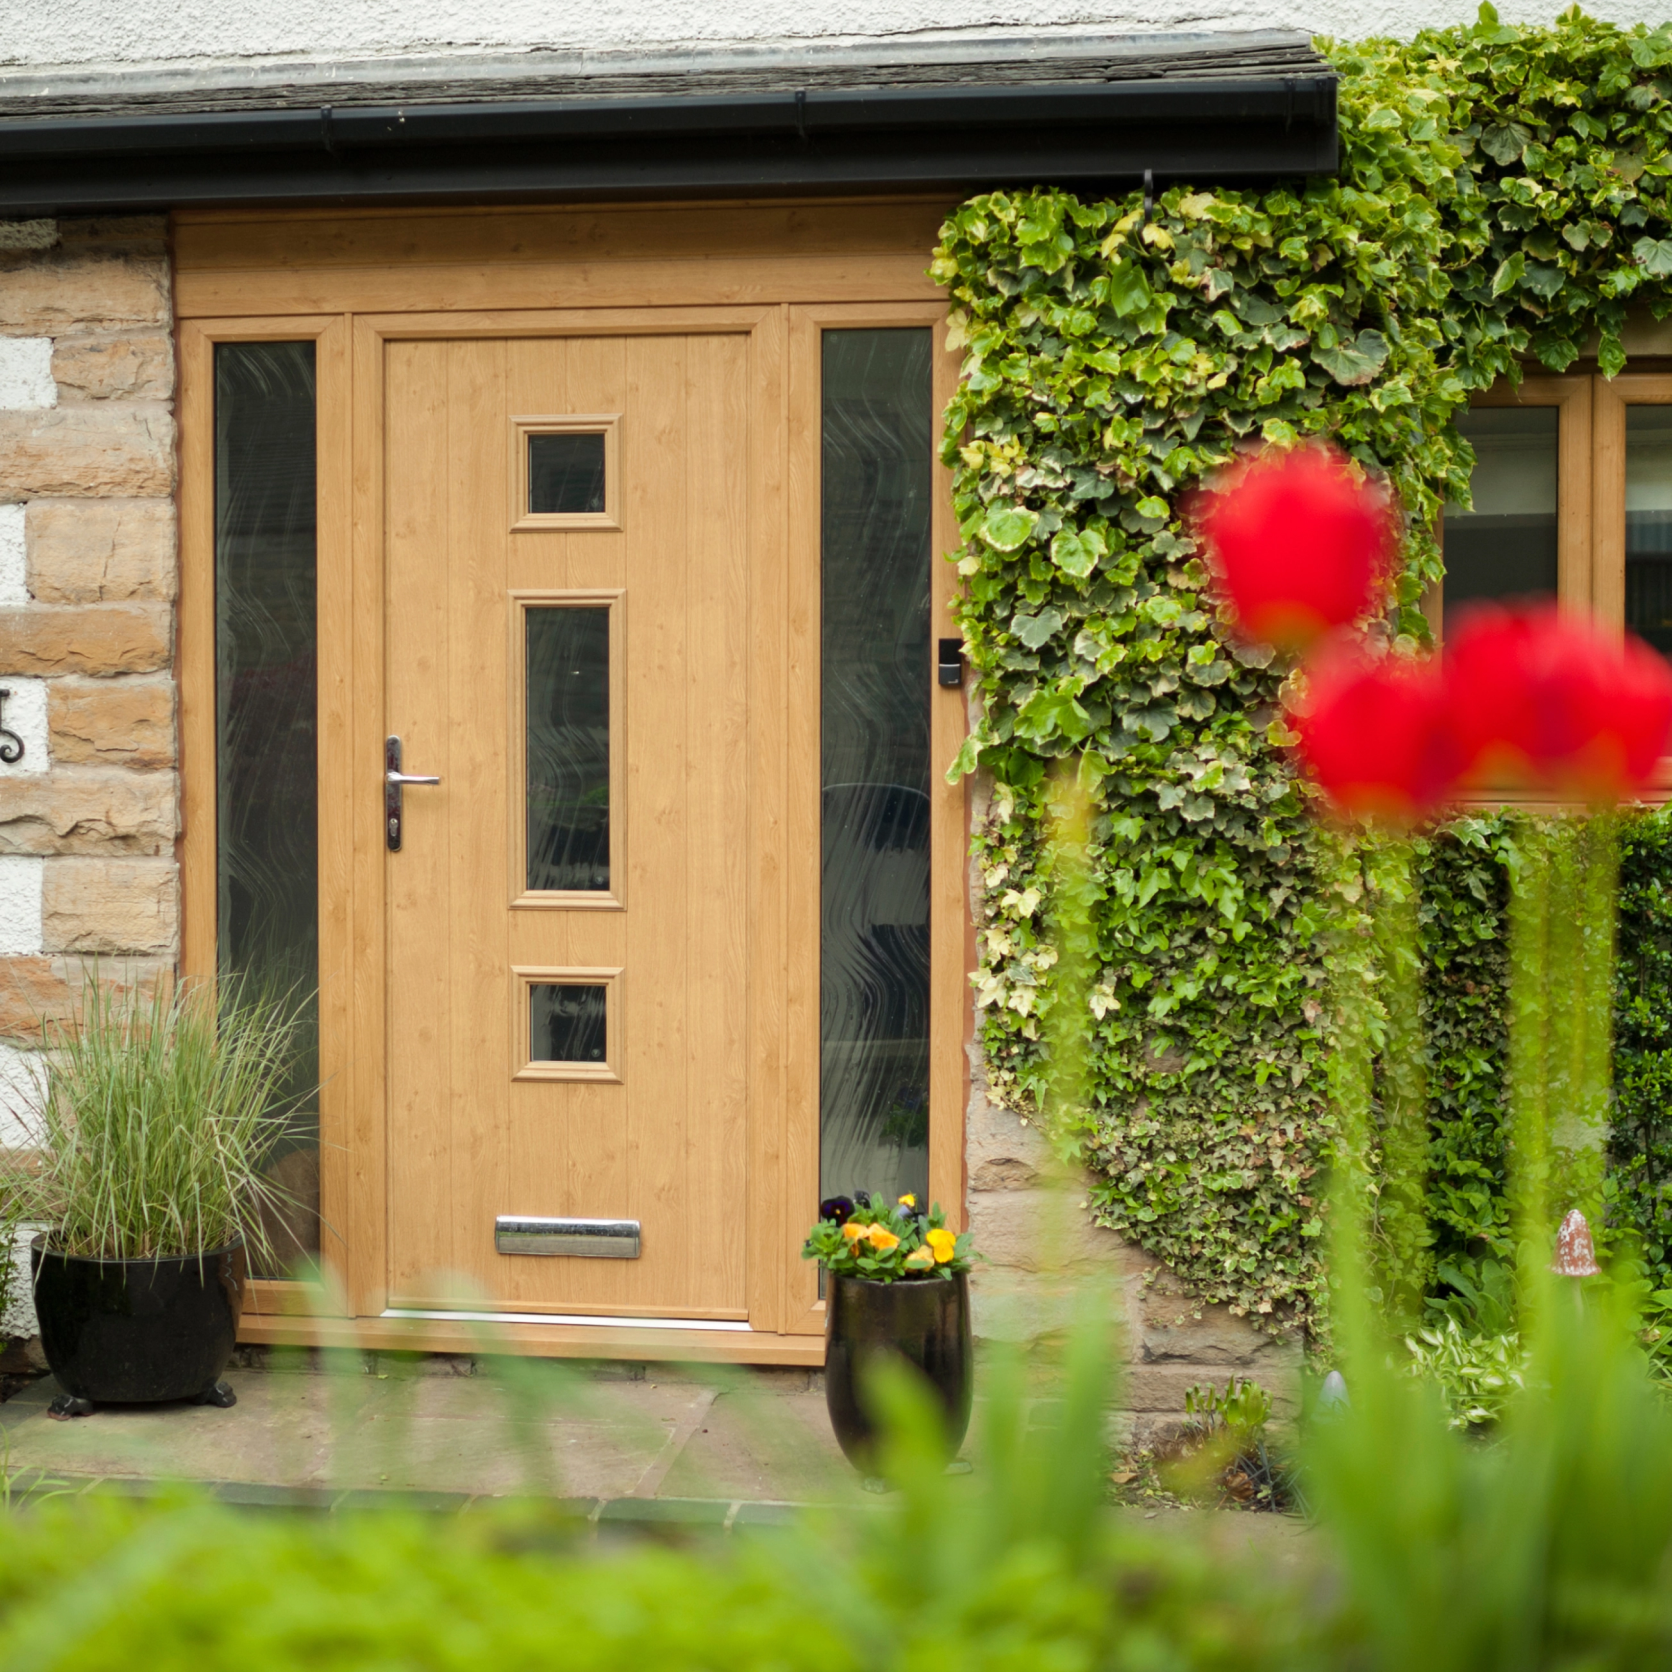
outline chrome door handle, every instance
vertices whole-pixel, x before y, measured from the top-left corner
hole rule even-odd
[[[402,744],[399,735],[386,737],[385,752],[385,814],[387,847],[390,852],[399,852],[402,846],[403,810],[403,790],[406,785],[440,785],[440,776],[402,773]]]

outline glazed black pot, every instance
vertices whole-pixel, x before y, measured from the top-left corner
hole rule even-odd
[[[944,1411],[947,1459],[954,1458],[967,1432],[973,1393],[973,1357],[967,1272],[948,1279],[937,1277],[884,1282],[832,1274],[828,1277],[825,1379],[827,1406],[835,1434],[845,1455],[861,1470],[872,1473],[875,1432],[864,1405],[868,1367],[889,1356],[908,1362],[924,1375]]]
[[[30,1245],[35,1305],[46,1362],[65,1392],[51,1407],[56,1416],[86,1415],[98,1403],[127,1404],[189,1399],[224,1406],[235,1403],[233,1392],[220,1378],[235,1348],[247,1267],[243,1241],[199,1255],[122,1260],[74,1256],[47,1250],[43,1234]]]

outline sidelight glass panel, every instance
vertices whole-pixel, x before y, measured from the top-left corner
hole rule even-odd
[[[537,607],[526,610],[526,668],[527,888],[532,891],[608,891],[610,887],[609,680],[610,610],[606,607]]]
[[[221,970],[244,976],[254,990],[306,1001],[300,1051],[291,1076],[294,1094],[310,1093],[298,1127],[275,1147],[269,1171],[296,1205],[268,1226],[283,1267],[319,1249],[318,1055],[318,885],[317,840],[315,360],[312,342],[218,344],[215,351],[215,542],[218,954]]]
[[[539,514],[578,514],[601,513],[605,510],[605,435],[601,432],[532,433],[528,438],[529,513]]]
[[[928,1122],[930,588],[933,431],[930,330],[923,328],[826,331],[822,349],[822,605],[821,1194],[867,1189],[926,1195]]]
[[[1443,615],[1448,626],[1469,603],[1483,600],[1555,598],[1558,584],[1557,506],[1559,410],[1554,407],[1529,408],[1475,408],[1459,419],[1457,428],[1473,445],[1477,459],[1471,482],[1473,509],[1467,513],[1454,503],[1445,506]]]
[[[530,1058],[534,1062],[605,1064],[607,1049],[607,989],[605,985],[573,983],[553,984],[542,983],[530,985]]]
[[[1625,602],[1626,625],[1664,654],[1672,654],[1672,408],[1635,406],[1627,407]]]

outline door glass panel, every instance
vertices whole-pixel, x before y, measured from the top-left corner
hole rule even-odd
[[[218,954],[220,969],[244,976],[254,990],[303,1002],[300,1048],[292,1073],[292,1094],[310,1093],[296,1129],[275,1147],[269,1171],[297,1205],[268,1223],[281,1268],[319,1248],[318,1050],[315,355],[312,342],[218,344],[215,351],[215,544]]]
[[[1664,654],[1672,654],[1672,407],[1627,407],[1625,606],[1627,626]]]
[[[543,983],[530,985],[530,1058],[538,1062],[601,1064],[606,1061],[607,1037],[607,990],[605,984]]]
[[[1471,481],[1473,510],[1465,513],[1456,503],[1445,506],[1443,615],[1448,626],[1461,608],[1477,600],[1555,598],[1558,580],[1557,511],[1559,410],[1553,406],[1522,408],[1474,408],[1458,419],[1458,430],[1473,445],[1477,460]]]
[[[605,435],[601,432],[532,433],[528,438],[529,513],[539,514],[577,514],[602,513],[605,509]]]
[[[822,604],[821,1195],[850,1194],[857,1189],[926,1194],[928,1121],[930,587],[933,424],[929,329],[826,330],[822,350]]]
[[[608,891],[611,884],[610,857],[609,656],[610,610],[606,607],[539,607],[526,609],[526,670],[527,888],[531,891]]]

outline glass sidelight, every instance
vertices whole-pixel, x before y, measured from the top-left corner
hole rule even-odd
[[[215,350],[215,580],[218,964],[262,992],[306,997],[306,1016],[292,1082],[298,1092],[318,1085],[318,942],[315,355],[313,342],[218,343]],[[273,1155],[271,1173],[297,1206],[268,1228],[284,1263],[319,1249],[319,1144],[317,1099],[304,1115],[306,1129],[291,1135]]]
[[[931,517],[933,486],[932,332],[927,328],[827,329],[822,338],[822,607],[821,778],[822,792],[820,1174],[822,1196],[868,1189],[926,1195],[928,1178],[929,800]]]
[[[1477,460],[1471,480],[1473,511],[1447,504],[1444,525],[1444,613],[1448,623],[1469,603],[1492,599],[1556,598],[1558,585],[1558,544],[1559,410],[1555,407],[1479,407],[1460,416],[1457,427],[1474,447]]]

